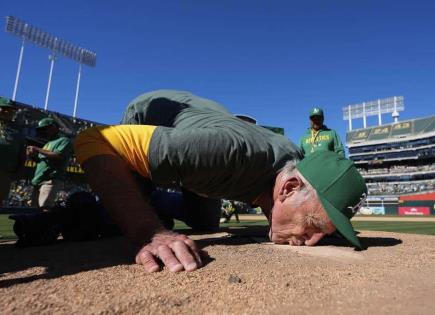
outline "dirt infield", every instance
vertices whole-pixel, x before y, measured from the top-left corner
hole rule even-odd
[[[132,264],[129,247],[122,238],[80,243],[62,243],[52,246],[18,249],[11,243],[0,243],[0,303],[3,314],[137,314],[366,314],[432,314],[435,307],[435,237],[428,236],[379,232],[362,232],[359,237],[368,250],[355,251],[338,239],[327,239],[318,247],[294,247],[269,244],[264,237],[266,227],[231,228],[219,234],[201,236],[193,235],[200,245],[209,252],[210,257],[203,268],[195,272],[174,274],[164,271],[154,274],[146,274],[140,266]]]

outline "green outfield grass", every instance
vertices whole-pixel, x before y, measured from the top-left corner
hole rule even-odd
[[[355,229],[360,230],[382,231],[404,233],[418,234],[431,235],[435,235],[435,222],[414,222],[392,221],[354,221],[352,223]]]
[[[0,241],[3,240],[16,239],[16,237],[14,233],[12,228],[13,224],[13,221],[8,218],[9,215],[2,215],[4,214],[0,215]]]
[[[355,221],[353,224],[356,230],[363,230],[382,231],[417,234],[435,235],[435,222],[410,222],[390,221],[392,222],[384,221]],[[8,215],[0,215],[0,240],[12,240],[16,238],[12,229],[13,221],[8,219]],[[267,221],[263,220],[245,220],[237,223],[233,220],[229,223],[221,224],[221,227],[240,226],[262,226],[267,225]],[[175,224],[175,229],[188,229],[187,225],[177,220]]]

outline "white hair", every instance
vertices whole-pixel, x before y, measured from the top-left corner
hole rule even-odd
[[[298,177],[303,183],[302,187],[298,192],[293,198],[292,202],[295,207],[300,207],[308,200],[318,199],[317,192],[313,187],[303,176],[296,168],[296,162],[291,160],[287,162],[282,170],[282,180],[284,181],[292,177]],[[317,227],[321,230],[325,229],[327,225],[327,220],[318,214],[320,209],[309,209],[302,223],[306,225],[311,226]]]
[[[283,180],[285,180],[291,177],[294,173],[296,166],[296,162],[292,160],[288,160],[282,170],[283,175],[282,176]]]

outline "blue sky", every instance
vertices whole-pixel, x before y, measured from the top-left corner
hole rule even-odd
[[[106,123],[117,123],[129,101],[143,92],[161,88],[188,90],[198,95],[216,100],[227,106],[234,113],[243,113],[255,117],[260,124],[284,127],[289,138],[296,142],[308,126],[308,111],[313,105],[325,109],[327,125],[337,130],[343,140],[348,125],[342,118],[342,106],[402,94],[405,98],[405,109],[400,120],[435,115],[435,1],[360,1],[220,0],[90,1],[1,1],[0,8],[3,16],[12,15],[66,40],[97,52],[97,68],[85,67],[82,76],[78,113],[79,117]],[[28,104],[44,106],[49,68],[48,51],[32,44],[26,44],[17,100]],[[71,60],[61,58],[55,63],[49,109],[72,115],[78,65]],[[20,44],[20,39],[1,31],[0,95],[12,97]],[[363,126],[360,120],[352,122],[355,128]],[[376,124],[377,117],[367,119],[370,125]],[[392,120],[388,114],[382,118],[387,122]]]

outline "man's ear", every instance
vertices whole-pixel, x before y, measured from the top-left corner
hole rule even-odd
[[[297,176],[292,176],[284,181],[278,194],[279,201],[282,202],[288,197],[291,196],[294,192],[299,190],[302,188],[303,184],[302,180]]]

